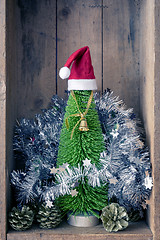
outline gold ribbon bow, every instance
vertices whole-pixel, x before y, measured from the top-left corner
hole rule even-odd
[[[67,117],[65,121],[67,129],[69,129],[69,125],[68,118],[71,117],[75,117],[80,116],[80,118],[75,125],[72,130],[71,135],[71,139],[72,139],[74,131],[77,126],[81,121],[85,119],[85,116],[88,112],[90,105],[92,101],[93,95],[93,91],[91,91],[91,94],[87,104],[87,108],[86,108],[85,112],[82,113],[79,108],[77,100],[73,91],[74,90],[71,90],[71,94],[75,101],[78,109],[79,113],[73,114]]]

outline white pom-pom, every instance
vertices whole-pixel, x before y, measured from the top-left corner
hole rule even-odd
[[[70,75],[70,69],[69,68],[65,66],[66,67],[62,67],[59,72],[59,76],[63,79],[65,79],[69,77]]]

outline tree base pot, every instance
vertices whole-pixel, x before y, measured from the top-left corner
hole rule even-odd
[[[95,216],[91,214],[88,214],[88,216],[81,214],[75,215],[70,212],[67,215],[67,220],[68,224],[69,224],[73,226],[80,227],[90,227],[95,226],[99,224],[99,219]]]

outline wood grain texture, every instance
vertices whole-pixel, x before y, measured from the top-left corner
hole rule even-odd
[[[59,0],[57,7],[57,60],[58,72],[61,67],[63,67],[68,58],[73,52],[82,47],[88,45],[90,49],[91,53],[92,62],[94,69],[95,74],[98,88],[101,92],[102,86],[102,74],[101,70],[102,66],[101,31],[102,31],[101,24],[101,14],[102,12],[100,7],[95,7],[97,6],[97,0],[86,0],[88,1],[83,0],[79,1],[75,0],[69,0],[67,1],[63,0]],[[58,84],[58,95],[63,96],[65,91],[67,88],[67,80],[62,80],[57,74]],[[98,4],[101,4],[102,0],[99,0]]]
[[[9,173],[13,166],[11,150],[13,125],[16,118],[25,117],[32,117],[42,108],[46,108],[52,95],[56,93],[56,76],[58,81],[58,94],[64,97],[64,92],[67,88],[67,81],[60,80],[56,73],[64,64],[72,52],[88,44],[91,51],[91,55],[99,90],[110,88],[117,95],[124,100],[128,107],[133,107],[135,113],[141,116],[145,126],[148,144],[150,148],[154,183],[148,214],[148,220],[154,236],[144,223],[132,225],[124,231],[116,234],[107,234],[101,225],[91,229],[79,229],[64,224],[54,230],[47,230],[33,229],[23,232],[8,231],[7,238],[11,240],[28,239],[32,240],[49,239],[72,239],[117,240],[145,240],[160,240],[160,152],[159,148],[160,136],[160,126],[159,122],[160,116],[160,83],[159,79],[160,73],[160,0],[105,0],[101,1],[91,0],[59,0],[55,1],[45,0],[27,0],[8,1],[0,0],[0,34],[1,38],[0,51],[0,167],[0,190],[1,194],[0,205],[0,240],[6,239],[6,206],[7,198],[6,191],[9,191]],[[5,4],[7,4],[8,18],[8,24],[6,28],[6,13]],[[6,38],[5,34],[6,29],[10,38]],[[6,89],[6,72],[7,74],[7,92]],[[6,53],[7,55],[7,69],[6,66]]]
[[[0,49],[0,195],[0,240],[5,240],[6,236],[6,11],[5,0],[1,0],[0,5],[0,34],[1,38]]]
[[[141,26],[140,39],[140,92],[140,108],[141,116],[144,125],[147,138],[147,144],[150,150],[150,156],[153,168],[152,169],[153,180],[155,177],[155,170],[157,167],[154,151],[154,121],[155,115],[154,117],[155,112],[154,107],[155,107],[154,98],[154,73],[155,65],[154,67],[155,52],[153,51],[154,47],[154,17],[155,17],[154,12],[154,1],[147,0],[146,2],[142,1],[141,6],[140,22]],[[154,187],[152,193],[150,200],[150,204],[148,208],[147,216],[148,222],[153,232],[155,231],[155,222],[154,218],[155,214],[155,194],[157,194]],[[155,180],[154,183],[155,186]]]
[[[17,90],[18,112],[18,117],[32,117],[42,109],[47,107],[49,102],[51,98],[56,92],[56,1],[41,0],[39,1],[24,1],[20,0],[16,2],[17,6],[16,18],[18,31],[17,34],[17,43],[18,47],[17,56],[17,76],[18,86]]]
[[[128,107],[134,108],[134,112],[139,115],[139,101],[140,97],[139,92],[139,1],[121,0],[111,1],[113,0],[104,0],[103,3],[104,6],[103,11],[103,69],[103,89],[109,88],[114,92],[116,96],[120,96],[120,99],[123,99],[127,106]]]
[[[16,41],[16,29],[15,8],[15,3],[11,0],[9,0],[7,5],[6,6],[6,23],[7,27],[6,36],[6,87],[7,85],[6,92],[6,143],[7,141],[6,150],[6,172],[7,176],[6,183],[6,194],[7,200],[6,198],[7,206],[7,213],[11,207],[12,203],[12,194],[9,176],[12,170],[15,169],[15,164],[13,160],[13,141],[12,143],[13,135],[13,129],[15,124],[15,120],[17,116],[17,86],[16,55],[16,48],[17,50]]]
[[[154,240],[160,239],[160,146],[160,95],[160,0],[155,0],[154,11],[155,20],[154,18],[155,26],[155,34],[154,32],[155,40],[155,47],[154,45],[155,53],[155,57],[154,62],[155,60],[154,73],[154,124],[154,162],[153,166],[154,176],[154,197],[153,195],[154,200],[153,204],[154,214],[153,212],[155,228],[154,229]]]
[[[107,233],[102,225],[100,224],[94,227],[89,228],[85,228],[73,227],[69,225],[66,223],[62,223],[59,227],[52,230],[41,230],[36,228],[29,230],[25,232],[20,232],[10,231],[7,235],[7,240],[24,240],[22,239],[29,240],[41,240],[39,239],[48,240],[52,240],[50,239],[59,240],[112,240],[151,240],[153,239],[152,234],[148,227],[147,226],[144,222],[140,222],[138,223],[134,223],[129,226],[125,231],[120,231],[117,233]]]

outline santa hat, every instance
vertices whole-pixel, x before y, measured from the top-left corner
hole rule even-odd
[[[61,68],[59,72],[59,76],[63,79],[69,78],[68,83],[68,90],[96,90],[97,88],[94,72],[91,60],[90,51],[88,46],[86,46],[74,52],[68,59],[64,66],[64,67]],[[69,69],[72,64],[71,70]]]

